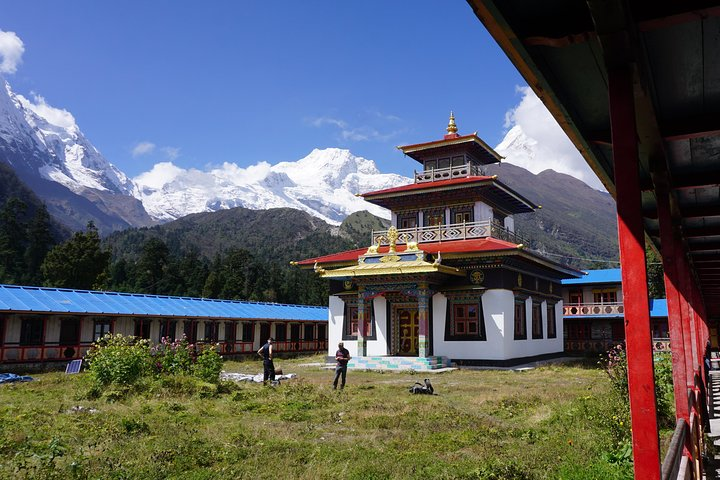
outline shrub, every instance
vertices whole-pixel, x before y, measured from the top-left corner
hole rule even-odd
[[[223,358],[218,354],[216,345],[206,345],[198,355],[193,370],[193,374],[197,377],[207,382],[214,383],[218,383],[219,379],[219,375],[222,370],[223,364]]]
[[[149,350],[152,357],[154,370],[158,374],[190,374],[192,369],[194,351],[193,346],[188,342],[184,334],[181,339],[172,341],[167,337],[163,337],[160,343],[154,346]]]
[[[92,345],[85,358],[88,364],[88,370],[94,381],[103,387],[112,384],[129,385],[134,383],[149,371],[149,341],[124,336],[120,334],[107,334]]]

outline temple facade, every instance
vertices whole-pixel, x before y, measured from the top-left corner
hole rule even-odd
[[[332,356],[339,341],[343,341],[354,358],[349,366],[359,368],[437,368],[452,362],[460,364],[511,364],[558,355],[563,352],[561,279],[579,277],[579,272],[527,250],[514,228],[514,215],[533,212],[538,207],[493,176],[485,175],[485,165],[500,162],[501,157],[475,134],[459,135],[452,113],[446,134],[441,140],[397,147],[421,166],[411,184],[362,194],[365,200],[391,210],[391,225],[388,230],[368,232],[369,247],[300,261],[299,267],[311,268],[330,281],[328,340],[328,354]]]

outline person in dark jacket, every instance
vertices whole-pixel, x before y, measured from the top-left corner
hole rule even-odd
[[[257,352],[263,359],[263,366],[264,370],[263,375],[263,383],[267,384],[268,378],[272,383],[275,379],[275,370],[273,362],[273,344],[272,346],[273,339],[271,336],[267,341]]]
[[[340,342],[338,345],[338,349],[335,356],[336,362],[335,375],[333,383],[333,389],[336,389],[340,376],[342,377],[340,389],[344,389],[346,381],[347,365],[351,357],[348,350],[344,348],[344,343]]]

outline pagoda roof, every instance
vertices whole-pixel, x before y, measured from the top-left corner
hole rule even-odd
[[[417,161],[422,163],[424,157],[436,153],[449,147],[460,146],[466,147],[468,151],[484,164],[496,163],[500,162],[503,158],[474,133],[467,135],[446,135],[443,139],[435,141],[396,147],[404,153]]]
[[[388,208],[388,203],[386,199],[411,195],[478,187],[483,187],[489,190],[488,195],[497,203],[507,208],[513,213],[524,213],[531,212],[539,207],[509,187],[497,180],[497,176],[470,176],[438,181],[415,183],[397,187],[360,194],[366,201]]]
[[[421,243],[417,245],[418,249],[426,254],[439,255],[444,259],[460,258],[474,255],[483,256],[496,254],[503,255],[519,255],[530,261],[560,273],[568,277],[579,277],[584,273],[571,267],[555,262],[528,250],[522,245],[490,237],[442,242]],[[309,268],[316,267],[342,267],[357,265],[358,258],[367,253],[368,248],[361,248],[303,260],[294,263],[301,267]],[[390,246],[380,246],[377,251],[378,255],[388,253]],[[397,245],[396,250],[398,254],[405,252],[407,245]]]

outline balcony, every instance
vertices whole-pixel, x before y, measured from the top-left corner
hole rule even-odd
[[[619,315],[623,315],[624,311],[623,303],[619,302],[613,303],[587,303],[565,304],[563,307],[563,313],[564,317],[581,316],[596,316]]]
[[[406,228],[397,230],[398,234],[396,245],[402,245],[410,242],[423,243],[428,243],[472,239],[491,237],[517,244],[524,243],[523,238],[494,221],[488,221]],[[389,245],[388,230],[377,231],[372,230],[372,244],[380,246]]]
[[[447,180],[472,176],[484,175],[485,172],[478,166],[467,163],[467,164],[442,168],[426,170],[421,172],[414,171],[415,183],[420,183]]]

